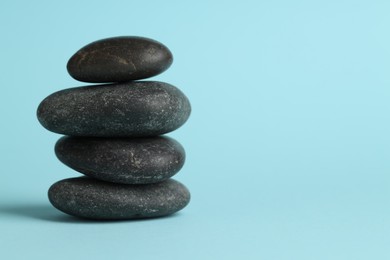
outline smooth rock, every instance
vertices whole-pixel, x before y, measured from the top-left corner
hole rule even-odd
[[[173,63],[173,57],[169,49],[161,43],[154,40],[142,37],[125,36],[123,37],[116,37],[99,40],[91,43],[82,48],[73,55],[68,62],[67,69],[70,75],[75,79],[80,81],[96,83],[113,82],[120,82],[148,78],[161,73],[167,69]]]
[[[185,160],[185,152],[183,147],[178,142],[171,138],[159,136],[157,137],[133,138],[99,138],[77,137],[63,137],[58,140],[55,147],[55,151],[58,159],[66,165],[75,170],[88,176],[102,180],[111,182],[129,184],[143,184],[160,182],[171,177],[181,169]]]
[[[43,100],[38,108],[37,115],[40,122],[46,129],[61,134],[75,136],[118,137],[134,137],[159,135],[173,131],[185,123],[191,113],[191,107],[188,99],[180,90],[170,84],[154,81],[136,81],[127,83],[80,87],[62,90],[52,94]]]
[[[53,206],[66,213],[78,217],[94,219],[132,219],[165,216],[176,212],[184,208],[190,202],[190,194],[187,188],[182,184],[177,181],[170,179],[159,183],[140,185],[117,184],[98,180],[86,177],[81,177],[62,180],[56,183],[51,186],[48,193],[49,199]]]

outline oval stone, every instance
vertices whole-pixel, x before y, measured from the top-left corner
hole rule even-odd
[[[67,69],[70,75],[75,79],[80,81],[96,83],[113,82],[120,82],[148,78],[161,73],[167,69],[173,63],[173,57],[169,49],[161,43],[154,40],[142,37],[125,36],[123,37],[116,37],[104,39],[90,43],[82,48],[73,55],[68,62]]]
[[[157,137],[133,138],[97,138],[75,137],[63,137],[58,140],[55,147],[55,152],[59,160],[71,168],[88,176],[102,180],[116,183],[131,184],[144,184],[160,182],[169,178],[178,172],[183,166],[185,159],[185,152],[183,147],[178,142],[171,138],[159,136]]]
[[[53,206],[61,211],[74,216],[93,219],[110,219],[114,220],[158,217],[168,215],[176,212],[184,208],[190,202],[190,194],[187,188],[182,184],[172,179],[157,183],[141,185],[131,185],[110,183],[86,177],[79,177],[62,180],[52,185],[48,192],[49,199]]]
[[[62,90],[52,94],[43,100],[39,106],[37,112],[38,119],[45,128],[56,133],[74,136],[117,137],[133,137],[161,135],[175,130],[185,123],[191,113],[191,107],[188,99],[180,90],[170,84],[154,81],[136,81],[127,83],[80,87]]]

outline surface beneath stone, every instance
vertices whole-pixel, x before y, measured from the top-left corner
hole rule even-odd
[[[43,100],[38,108],[37,115],[40,122],[46,129],[61,134],[75,136],[118,137],[156,136],[173,131],[185,123],[191,113],[191,107],[188,99],[179,89],[167,83],[154,81],[136,81],[127,83],[90,86],[66,89],[52,94]]]
[[[70,75],[77,80],[87,82],[97,83],[112,82],[120,82],[148,78],[159,74],[169,68],[173,61],[173,57],[169,49],[161,43],[154,40],[142,37],[125,36],[123,37],[116,37],[99,40],[89,44],[82,48],[73,55],[68,62],[67,69]]]
[[[55,147],[55,151],[59,160],[73,169],[91,177],[111,182],[129,184],[143,184],[159,182],[169,178],[178,172],[183,166],[185,159],[185,152],[183,147],[175,139],[159,136],[157,137],[133,138],[98,138],[76,137],[63,137],[58,140]]]
[[[102,181],[87,177],[81,177],[62,180],[56,183],[51,186],[48,193],[49,199],[53,206],[62,211],[68,214],[79,217],[93,219],[109,219],[114,220],[158,217],[168,215],[176,212],[184,208],[190,202],[190,194],[187,188],[182,184],[177,181],[171,179],[161,182],[153,184],[137,185],[116,184]]]

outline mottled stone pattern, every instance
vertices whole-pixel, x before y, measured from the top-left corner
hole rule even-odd
[[[167,83],[155,81],[134,81],[156,75],[164,71],[171,65],[173,59],[170,50],[159,42],[141,37],[127,36],[110,38],[94,42],[82,48],[71,57],[67,65],[68,72],[74,78],[81,81],[106,84],[69,88],[54,93],[45,98],[38,107],[37,112],[38,121],[48,130],[60,134],[67,135],[58,140],[55,146],[55,153],[59,160],[71,168],[85,175],[84,177],[65,179],[52,185],[48,193],[49,199],[53,206],[65,213],[78,217],[101,220],[117,220],[159,217],[175,213],[185,207],[190,202],[190,193],[184,185],[170,178],[181,170],[185,161],[185,152],[180,143],[173,139],[162,135],[175,130],[183,125],[190,116],[191,106],[186,96],[177,88]]]
[[[159,74],[167,69],[173,63],[173,57],[169,49],[162,44],[154,40],[142,37],[126,36],[103,39],[89,44],[77,51],[70,59],[67,65],[68,72],[74,78],[80,81],[96,83],[111,82],[120,82],[148,78]]]
[[[187,188],[177,181],[171,179],[154,184],[136,185],[115,184],[86,177],[79,177],[62,180],[52,185],[48,193],[50,202],[58,209],[68,214],[80,217],[94,219],[127,219],[156,217],[168,215],[177,212],[186,206],[190,200],[190,194]]]
[[[176,141],[168,137],[158,136],[156,137],[134,138],[99,138],[77,137],[63,137],[59,139],[55,147],[55,151],[58,159],[66,165],[79,172],[98,179],[111,182],[129,184],[143,184],[159,182],[171,177],[181,169],[185,160],[185,152],[183,147]]]
[[[168,133],[178,128],[186,122],[191,112],[191,106],[186,96],[177,88],[167,83],[152,81],[134,81],[126,83],[73,88],[62,90],[52,94],[43,100],[38,108],[37,115],[40,122],[46,129],[61,134],[76,136],[115,137],[128,137],[153,136]]]

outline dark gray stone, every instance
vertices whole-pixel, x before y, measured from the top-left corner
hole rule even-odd
[[[185,159],[185,152],[182,146],[178,142],[171,138],[159,136],[160,137],[132,138],[98,138],[76,137],[61,137],[56,144],[55,149],[56,154],[59,160],[69,167],[86,175],[92,177],[102,180],[111,182],[129,184],[144,184],[160,182],[169,178],[178,172],[183,166]]]
[[[129,137],[154,136],[170,132],[178,128],[185,123],[191,112],[190,104],[186,96],[178,89],[170,84],[154,81],[135,81],[133,82],[81,87],[62,90],[52,94],[42,101],[38,108],[37,115],[40,122],[46,129],[61,134],[75,136],[116,137]]]
[[[99,40],[91,43],[82,48],[73,55],[68,62],[67,67],[69,74],[75,79],[80,81],[96,83],[113,82],[120,82],[148,78],[159,74],[167,69],[173,63],[173,56],[167,47],[160,43],[151,39],[140,37],[125,36],[123,37],[116,37]]]
[[[58,209],[68,214],[79,217],[94,219],[111,219],[115,220],[144,218],[164,216],[174,213],[184,208],[190,202],[190,194],[187,188],[183,184],[171,179],[154,184],[136,185],[116,184],[102,181],[86,177],[81,177],[62,180],[52,185],[49,190],[48,194],[50,202]]]

